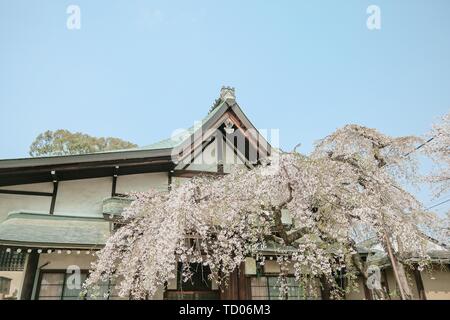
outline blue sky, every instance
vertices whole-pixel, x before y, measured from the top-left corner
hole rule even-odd
[[[28,148],[36,135],[43,131],[64,128],[100,136],[115,136],[145,145],[169,136],[174,129],[187,127],[204,117],[223,84],[236,87],[238,102],[257,128],[279,128],[281,147],[288,150],[301,141],[300,151],[309,152],[313,142],[347,123],[356,123],[376,128],[390,135],[425,134],[436,119],[450,110],[450,0],[430,0],[261,1],[132,1],[0,0],[0,158],[27,157]],[[367,8],[372,3],[381,8],[381,30],[371,31],[366,28]],[[72,3],[81,8],[81,30],[68,30],[66,7]],[[422,196],[426,204],[436,202]]]

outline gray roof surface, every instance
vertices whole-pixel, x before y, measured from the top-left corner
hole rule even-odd
[[[78,247],[101,246],[105,244],[107,239],[110,235],[110,226],[108,222],[101,218],[96,218],[72,216],[65,216],[44,214],[40,214],[25,212],[15,212],[9,214],[7,218],[0,225],[0,243],[9,244],[25,245],[55,247],[60,247],[71,246]]]
[[[191,127],[185,131],[177,134],[171,137],[149,145],[137,148],[137,149],[142,150],[151,150],[158,149],[173,148],[178,146],[182,144],[186,139],[197,131],[204,124],[215,115],[220,108],[225,102],[225,100],[215,106],[208,114],[208,115],[204,118],[197,124]]]
[[[217,113],[226,102],[227,101],[222,101],[213,107],[205,118],[197,124],[191,127],[185,131],[174,136],[146,146],[127,149],[105,151],[83,154],[50,156],[40,157],[34,157],[11,159],[0,159],[0,168],[11,168],[19,166],[32,166],[54,164],[61,164],[75,162],[102,161],[125,158],[134,158],[158,156],[171,156],[170,149],[180,145],[190,137],[194,133],[198,130]]]

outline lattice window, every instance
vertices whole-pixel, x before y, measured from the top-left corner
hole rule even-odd
[[[41,272],[39,282],[37,298],[40,300],[75,300],[88,299],[86,300],[94,299],[99,300],[112,299],[118,299],[117,292],[115,284],[108,282],[102,282],[97,289],[94,296],[92,296],[92,292],[88,292],[87,296],[82,295],[82,283],[84,283],[89,273],[85,270],[80,272],[80,286],[77,286],[70,277],[74,275],[74,273],[69,273],[64,270],[46,270]]]
[[[313,285],[314,288],[305,288],[295,280],[295,278],[290,276],[286,278],[288,291],[286,296],[280,298],[280,287],[277,276],[263,276],[259,277],[251,277],[251,284],[252,300],[277,300],[281,299],[294,300],[306,300],[317,299],[321,297],[317,293],[318,288]]]
[[[7,249],[0,249],[0,271],[23,271],[25,262],[25,257],[26,257],[25,253],[19,252],[21,253],[11,251],[9,252],[5,250]]]
[[[172,300],[182,300],[186,299],[191,300],[212,300],[219,299],[219,290],[213,289],[212,282],[208,276],[211,273],[209,267],[205,267],[200,263],[190,263],[190,269],[193,273],[192,278],[184,283],[182,276],[182,264],[178,262],[177,279],[177,290],[165,290],[165,299]],[[186,239],[187,242],[194,239]]]

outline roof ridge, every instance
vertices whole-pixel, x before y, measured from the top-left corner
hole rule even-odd
[[[207,115],[200,121],[187,129],[184,130],[171,137],[163,139],[157,142],[144,146],[137,148],[140,150],[161,149],[168,148],[173,148],[179,145],[185,141],[187,137],[185,138],[182,137],[188,134],[191,135],[194,133],[215,114],[226,101],[222,99],[218,98],[210,109]]]

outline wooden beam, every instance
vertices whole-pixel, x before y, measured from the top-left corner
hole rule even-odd
[[[256,131],[257,135],[256,137],[251,134],[248,129],[239,119],[237,115],[232,111],[232,110],[227,113],[230,118],[234,123],[239,131],[246,137],[249,143],[253,145],[253,147],[257,150],[263,149],[264,150],[263,154],[270,155],[268,148],[265,148],[258,143],[259,140],[264,137],[260,134],[260,133]]]
[[[233,145],[229,139],[227,138],[225,138],[225,143],[231,147],[234,152],[234,153],[243,163],[247,168],[252,169],[254,168],[253,164],[246,159],[244,155],[243,157],[238,149],[238,148],[237,144],[233,141]],[[245,150],[244,151],[245,153]]]
[[[217,149],[217,172],[221,174],[225,173],[224,172],[224,139],[222,135],[222,134],[219,135],[221,136],[217,138],[217,145],[216,143]]]
[[[209,141],[205,141],[202,146],[201,151],[197,150],[192,154],[192,158],[191,158],[190,162],[187,162],[182,169],[184,170],[185,169],[190,166],[195,159],[199,154],[203,153],[206,148],[213,142],[215,141],[215,138],[211,136]]]
[[[172,173],[172,177],[192,178],[193,177],[199,175],[217,176],[221,176],[226,175],[223,173],[206,171],[194,170],[176,170]]]
[[[65,164],[59,164],[38,166],[24,167],[0,168],[0,175],[6,174],[15,175],[13,174],[36,173],[47,173],[51,170],[61,171],[64,170],[78,170],[90,168],[110,168],[116,165],[146,165],[157,164],[172,163],[170,155],[164,157],[144,158],[122,159],[100,161],[82,162],[77,162]]]
[[[117,195],[116,193],[116,189],[118,176],[119,166],[115,166],[113,174],[112,187],[111,193],[111,197],[115,197]]]
[[[32,196],[46,196],[50,197],[54,194],[51,192],[44,192],[28,191],[14,190],[0,189],[0,193],[3,194],[25,195]]]
[[[117,177],[115,174],[113,177],[112,184],[111,197],[115,197],[116,195],[116,189],[117,181]]]
[[[46,172],[28,172],[9,174],[11,173],[5,174],[0,173],[0,187],[6,186],[46,182],[52,182],[52,178],[49,172],[55,169],[58,173],[58,181],[64,181],[95,178],[104,177],[111,177],[114,165],[110,166],[105,166],[89,168],[82,168],[75,170],[59,170],[56,168],[51,168]],[[120,164],[120,175],[137,174],[151,172],[166,172],[173,169],[176,166],[171,162],[165,162],[163,163],[154,163],[132,164],[128,164],[124,165]]]
[[[58,182],[57,178],[56,173],[57,172],[53,171],[51,173],[53,181],[53,190],[51,204],[49,212],[50,215],[53,215],[54,213],[58,188]]]
[[[218,120],[211,124],[208,128],[203,128],[202,135],[195,134],[192,136],[190,136],[194,138],[189,141],[184,142],[181,146],[175,148],[179,150],[180,158],[178,159],[178,163],[183,162],[186,157],[190,155],[191,150],[195,150],[201,146],[202,146],[204,141],[205,141],[211,137],[215,137],[220,130],[218,130],[221,124],[230,116],[226,111]]]

